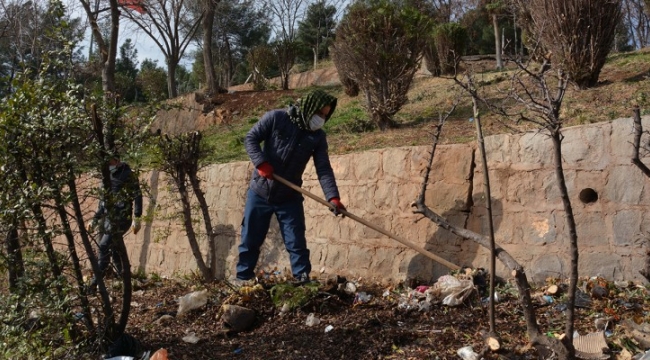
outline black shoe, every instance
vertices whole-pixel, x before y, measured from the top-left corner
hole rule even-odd
[[[308,284],[312,284],[312,283],[316,284],[320,283],[316,280],[312,280],[310,279],[308,274],[304,273],[296,277],[294,277],[294,280],[290,282],[292,285],[296,286],[300,286]]]

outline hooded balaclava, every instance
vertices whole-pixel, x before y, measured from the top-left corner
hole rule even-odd
[[[309,121],[313,115],[325,106],[330,105],[331,109],[325,120],[327,121],[334,112],[338,100],[334,97],[321,90],[314,90],[306,95],[303,101],[299,100],[297,104],[289,107],[288,113],[292,122],[298,126],[301,130],[309,130]]]

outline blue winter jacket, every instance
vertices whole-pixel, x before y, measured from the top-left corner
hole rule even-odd
[[[325,132],[320,129],[316,131],[302,130],[292,123],[285,109],[268,111],[261,118],[246,135],[245,146],[247,152],[256,168],[264,162],[268,162],[274,169],[274,173],[279,175],[298,186],[302,186],[302,176],[309,159],[313,157],[316,172],[327,201],[335,197],[340,197],[329,158],[327,141]],[[300,193],[278,182],[264,178],[254,169],[250,185],[251,189],[270,203],[280,203],[303,197]]]

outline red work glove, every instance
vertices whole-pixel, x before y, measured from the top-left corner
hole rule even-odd
[[[273,174],[274,170],[272,166],[267,162],[262,162],[257,168],[258,173],[263,177],[269,179],[273,179]]]
[[[329,203],[333,205],[333,208],[329,208],[337,217],[340,213],[344,218],[346,216],[341,213],[341,210],[346,210],[345,206],[341,203],[339,197],[335,197],[330,199]]]

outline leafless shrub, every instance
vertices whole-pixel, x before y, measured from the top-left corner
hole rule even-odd
[[[581,88],[593,87],[597,84],[599,75],[614,42],[616,28],[621,18],[621,7],[620,0],[511,0],[519,14],[520,24],[528,35],[528,39],[533,39],[540,42],[542,51],[538,55],[543,54],[553,62],[555,67],[561,67],[568,74],[569,78]]]

